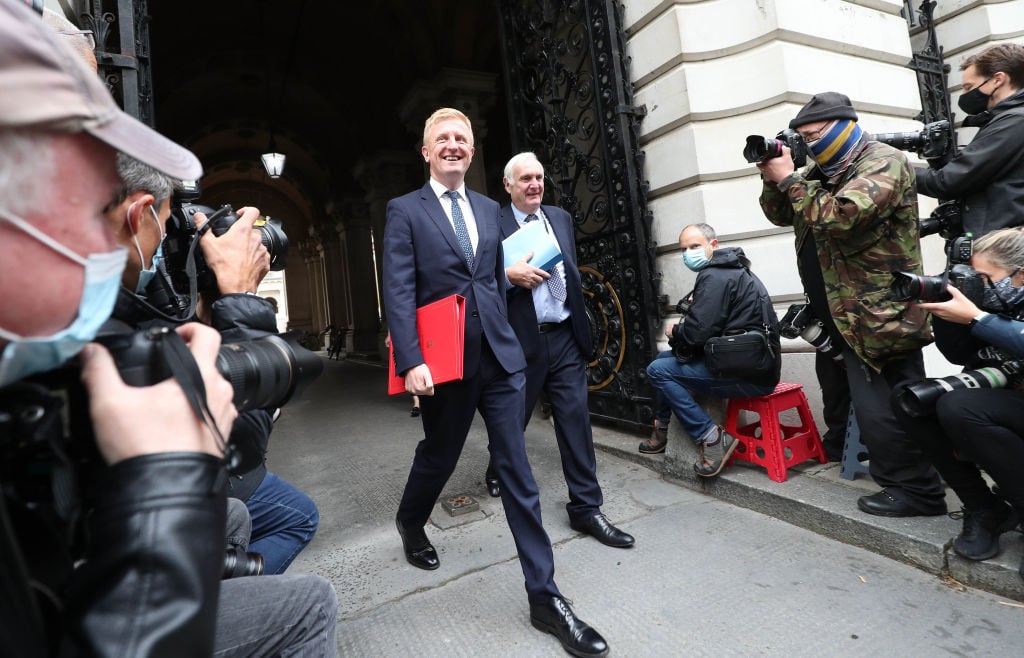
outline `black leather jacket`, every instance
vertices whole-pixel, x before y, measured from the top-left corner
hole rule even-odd
[[[273,423],[271,412],[259,408],[239,414],[232,428],[230,439],[239,449],[245,460],[242,471],[231,476],[228,495],[245,501],[262,482],[266,475],[265,456]],[[223,343],[248,341],[277,333],[276,318],[271,303],[261,296],[246,294],[227,294],[218,298],[211,306],[211,325],[220,332]]]
[[[24,523],[25,511],[0,499],[0,645],[5,656],[200,656],[212,654],[224,547],[225,473],[219,459],[200,453],[166,453],[128,459],[105,470],[98,479],[94,506],[86,527],[89,536],[97,538],[85,552],[85,563],[72,571],[71,545],[53,545],[54,535],[34,531],[39,525]]]

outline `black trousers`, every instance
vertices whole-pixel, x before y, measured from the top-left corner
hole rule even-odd
[[[831,459],[836,460],[841,457],[845,442],[846,430],[848,425],[851,396],[846,370],[843,362],[834,360],[831,355],[821,352],[815,352],[815,369],[818,383],[821,390],[823,407],[822,412],[826,427],[822,440],[827,456]]]
[[[928,456],[946,482],[957,494],[966,507],[976,509],[992,506],[998,501],[981,474],[981,469],[985,469],[999,487],[1000,493],[1019,513],[1024,514],[1024,416],[1019,405],[1024,405],[1024,392],[1001,389],[965,389],[947,392],[939,398],[934,415],[921,418],[910,418],[897,407],[895,412],[911,438]]]
[[[851,349],[847,348],[843,353],[850,393],[862,439],[869,452],[869,472],[875,482],[896,498],[921,509],[932,508],[944,501],[944,489],[937,472],[915,441],[910,438],[896,418],[891,404],[892,390],[898,384],[905,381],[918,381],[925,378],[922,353],[918,350],[905,359],[889,362],[879,374],[865,366]]]

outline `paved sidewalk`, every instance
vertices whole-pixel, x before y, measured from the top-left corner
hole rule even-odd
[[[730,468],[706,495],[684,480],[666,481],[661,475],[662,457],[637,454],[639,437],[612,427],[594,427],[607,517],[638,538],[635,549],[611,549],[570,529],[564,508],[565,487],[551,425],[537,416],[526,431],[531,463],[540,488],[545,526],[555,546],[556,580],[581,617],[603,632],[616,656],[743,655],[783,656],[858,655],[902,656],[944,653],[1000,656],[1017,655],[1024,637],[1024,606],[996,595],[957,584],[909,564],[925,562],[912,553],[899,561],[826,537],[838,527],[872,525],[852,517],[857,490],[828,481],[828,473],[805,472],[778,484],[752,468]],[[439,552],[442,568],[429,573],[407,565],[392,521],[422,426],[409,415],[410,397],[385,397],[385,369],[351,362],[325,361],[325,373],[303,398],[288,405],[275,430],[269,457],[271,469],[308,492],[320,506],[320,532],[289,570],[322,574],[335,584],[341,604],[338,635],[341,656],[564,656],[557,640],[530,627],[521,571],[499,501],[487,496],[482,476],[488,458],[482,423],[475,423],[447,493],[467,493],[479,500],[481,510],[454,518],[437,509],[427,530]],[[826,513],[814,487],[842,488],[848,500]],[[959,524],[942,516],[933,530],[950,540]],[[1018,540],[1005,535],[1007,561],[1019,558]],[[766,515],[736,504],[768,510]],[[897,532],[885,524],[876,532]]]

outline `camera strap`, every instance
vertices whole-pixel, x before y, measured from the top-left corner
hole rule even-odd
[[[160,351],[171,375],[179,384],[195,414],[210,430],[216,438],[218,447],[224,452],[224,458],[229,470],[239,458],[235,451],[228,446],[223,434],[217,425],[207,403],[205,387],[200,370],[191,352],[181,337],[175,331],[168,331],[161,334],[163,338],[160,342],[161,347]]]

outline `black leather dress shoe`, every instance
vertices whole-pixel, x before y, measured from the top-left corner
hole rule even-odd
[[[939,503],[926,509],[918,508],[894,496],[885,490],[873,494],[860,497],[857,502],[858,508],[866,513],[878,516],[891,517],[933,516],[944,515],[947,511],[944,503]]]
[[[635,542],[634,537],[622,531],[610,524],[603,514],[599,513],[589,517],[572,521],[570,525],[572,529],[592,536],[602,543],[612,547],[625,548],[633,546]]]
[[[575,656],[584,657],[603,657],[608,655],[609,648],[603,637],[586,623],[576,617],[568,603],[562,597],[552,597],[546,602],[530,605],[531,622],[534,627],[557,637],[566,651]]]
[[[405,529],[396,517],[396,526],[402,539],[404,551],[407,561],[413,566],[426,570],[436,570],[439,566],[439,561],[436,551],[427,538],[423,529]]]
[[[488,471],[485,475],[485,483],[487,487],[489,495],[496,498],[500,496],[500,485],[497,476]]]

